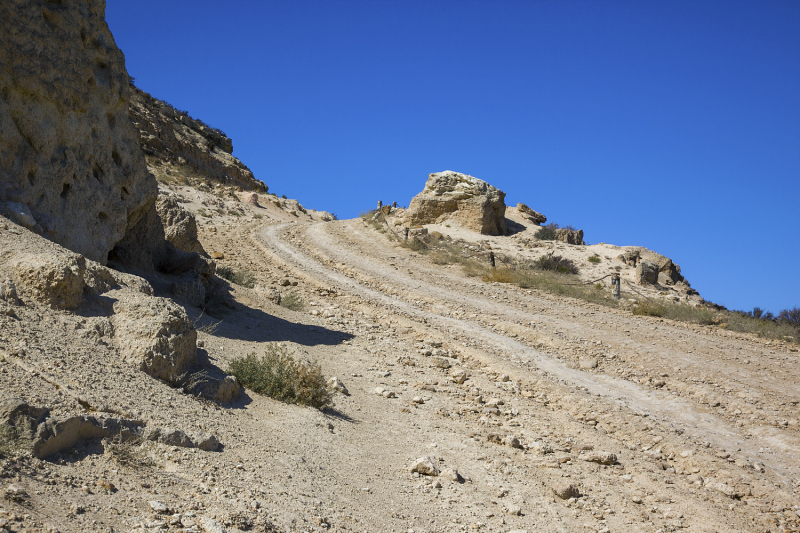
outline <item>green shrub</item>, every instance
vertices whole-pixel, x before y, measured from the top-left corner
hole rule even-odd
[[[564,274],[578,274],[578,269],[572,260],[551,253],[540,257],[536,260],[535,265],[538,268],[544,270],[552,271]]]
[[[231,267],[227,266],[222,266],[215,269],[218,276],[235,284],[249,288],[253,288],[255,285],[256,279],[250,271],[244,270],[235,270]]]
[[[297,293],[291,292],[281,297],[280,302],[280,306],[295,311],[301,311],[305,308],[305,304]]]
[[[636,315],[662,317],[666,316],[667,312],[665,306],[661,304],[648,301],[645,300],[636,304],[632,309],[632,314]]]
[[[295,360],[284,347],[276,344],[269,344],[264,354],[259,358],[254,352],[242,358],[233,359],[227,372],[236,377],[242,385],[256,393],[284,402],[310,406],[321,410],[333,406],[332,394],[318,365]]]
[[[556,240],[556,230],[559,229],[559,224],[551,223],[543,227],[535,234],[535,238],[539,240]]]
[[[595,255],[588,258],[588,260],[590,263],[594,263],[596,264],[601,262],[601,258],[600,257]]]

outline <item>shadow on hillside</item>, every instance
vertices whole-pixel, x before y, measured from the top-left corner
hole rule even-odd
[[[195,328],[214,328],[210,335],[222,338],[254,342],[290,342],[305,346],[336,345],[354,337],[352,334],[319,326],[291,322],[256,309],[237,303],[237,309],[221,314],[219,319],[194,311],[192,319],[196,321]]]
[[[505,220],[508,231],[508,235],[513,235],[521,232],[526,230],[527,226],[524,225],[507,218]]]

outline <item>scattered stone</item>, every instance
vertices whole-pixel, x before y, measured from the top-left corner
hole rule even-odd
[[[30,497],[26,491],[22,486],[15,484],[10,484],[5,488],[4,493],[4,498],[10,501],[21,502]]]
[[[451,367],[451,363],[449,359],[445,357],[434,357],[433,359],[433,363],[435,367],[443,369],[447,369]]]
[[[155,512],[161,514],[165,514],[169,512],[169,508],[164,502],[153,500],[155,501],[149,501],[148,503],[151,509]]]
[[[417,459],[410,468],[410,473],[417,473],[421,475],[434,476],[438,476],[440,472],[436,460],[433,456],[424,456]]]
[[[349,391],[341,380],[337,377],[331,377],[327,383],[329,387],[345,395],[349,395]]]
[[[468,376],[467,372],[463,369],[456,369],[451,372],[451,377],[454,382],[458,384],[462,384],[466,381]]]
[[[221,260],[225,259],[225,257],[223,253],[221,252],[214,252],[211,254],[211,258],[217,260]]]
[[[219,387],[215,395],[214,400],[221,403],[228,403],[233,402],[239,399],[241,392],[241,386],[236,377],[234,376],[228,375],[219,382]]]
[[[202,517],[197,520],[196,524],[206,533],[226,533],[226,531],[222,524],[210,518],[206,517]]]
[[[551,488],[554,494],[561,499],[577,498],[580,496],[580,492],[579,488],[574,484],[569,482],[563,481],[565,482],[559,482],[553,485]]]
[[[588,462],[592,462],[597,463],[603,465],[612,465],[617,463],[618,458],[614,453],[606,452],[592,452],[581,456],[581,459]]]

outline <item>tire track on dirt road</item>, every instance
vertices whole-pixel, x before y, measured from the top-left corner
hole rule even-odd
[[[795,477],[800,473],[797,459],[800,455],[800,450],[793,443],[781,442],[781,450],[776,450],[775,436],[764,439],[757,437],[747,439],[733,426],[711,413],[697,411],[693,406],[662,391],[645,389],[632,382],[604,374],[594,374],[571,368],[561,361],[527,345],[488,329],[467,319],[450,317],[431,311],[421,309],[415,304],[364,285],[356,280],[329,268],[294,245],[281,238],[281,233],[288,228],[297,228],[296,223],[267,226],[258,235],[281,259],[304,269],[306,274],[339,287],[368,301],[394,309],[428,323],[447,337],[455,332],[476,342],[491,346],[507,356],[501,359],[503,363],[515,365],[517,375],[532,380],[540,378],[534,372],[515,362],[513,357],[535,366],[537,370],[573,389],[584,389],[593,395],[611,400],[635,411],[649,414],[651,418],[670,426],[701,435],[715,445],[727,449],[738,449],[773,469],[784,480]],[[346,254],[333,241],[325,223],[306,226],[306,245],[316,247],[352,268],[400,284],[413,281],[416,290],[431,295],[438,295],[443,290],[422,278],[412,278],[374,264],[369,260],[354,254]],[[467,298],[480,307],[480,298],[470,294]],[[496,302],[484,302],[485,305],[502,306]],[[765,453],[762,448],[772,448],[772,454]],[[358,264],[351,264],[354,258],[358,258]]]

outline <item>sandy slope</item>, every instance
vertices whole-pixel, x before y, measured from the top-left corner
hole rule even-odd
[[[96,442],[47,461],[21,459],[2,463],[0,493],[11,483],[22,485],[30,496],[24,502],[0,501],[0,526],[14,532],[48,526],[63,531],[202,531],[212,518],[229,530],[269,531],[267,520],[286,531],[664,531],[776,531],[798,527],[797,354],[788,347],[713,328],[677,324],[464,277],[458,268],[433,265],[426,258],[395,246],[359,220],[318,223],[291,206],[242,204],[233,198],[176,188],[191,209],[219,210],[199,220],[205,249],[226,253],[220,264],[251,270],[259,281],[253,290],[232,286],[238,307],[216,320],[188,307],[198,326],[219,323],[214,331],[200,333],[208,368],[225,369],[232,358],[263,349],[266,342],[282,342],[298,355],[318,360],[327,375],[340,377],[352,394],[336,396],[336,410],[328,413],[283,404],[249,393],[230,407],[201,402],[139,372],[121,367],[109,343],[87,334],[87,318],[77,313],[54,313],[27,302],[14,317],[0,316],[3,338],[30,346],[24,361],[7,353],[0,367],[1,396],[17,396],[64,413],[80,412],[81,406],[43,379],[47,375],[67,384],[91,406],[107,405],[151,425],[206,430],[217,435],[225,448],[217,453],[155,445],[141,449],[154,465],[121,466]],[[422,455],[433,455],[443,468],[456,468],[461,476],[414,477],[407,467]],[[273,304],[263,296],[273,290],[297,293],[306,303],[305,311],[294,312]],[[561,500],[552,491],[565,481],[579,486],[581,498]],[[618,464],[604,465],[584,460],[597,451],[617,454]],[[162,515],[149,509],[152,499],[166,503],[171,512]],[[462,385],[451,379],[461,369],[469,376]],[[101,478],[115,483],[113,492],[98,487]],[[497,443],[516,436],[522,448]],[[397,397],[374,394],[379,386]],[[286,278],[298,283],[296,287],[279,285]]]

